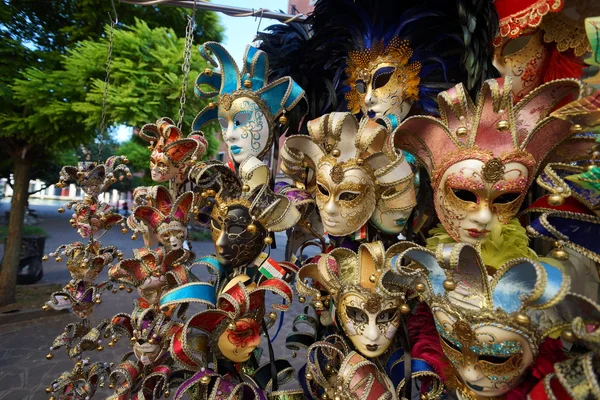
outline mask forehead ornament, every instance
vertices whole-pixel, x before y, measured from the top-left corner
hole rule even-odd
[[[439,95],[441,119],[420,116],[407,118],[389,139],[390,144],[413,154],[422,161],[432,178],[435,209],[443,225],[454,240],[473,244],[482,239],[495,225],[508,223],[516,214],[539,167],[555,147],[572,135],[570,122],[557,118],[552,111],[555,106],[568,97],[579,95],[580,85],[576,80],[557,80],[538,87],[518,103],[514,104],[511,93],[511,78],[486,80],[475,105],[471,100],[461,84]],[[485,211],[485,218],[481,219],[481,210]]]
[[[351,113],[331,113],[308,123],[309,136],[298,134],[287,139],[281,152],[282,162],[282,170],[296,181],[297,186],[304,187],[310,192],[314,193],[325,231],[335,236],[343,236],[359,230],[371,217],[377,207],[386,211],[409,210],[414,206],[416,201],[413,183],[413,174],[410,166],[404,157],[403,153],[397,154],[395,150],[387,151],[384,145],[387,134],[386,128],[368,119],[364,119],[359,123]],[[395,193],[385,197],[391,191]]]
[[[461,243],[454,245],[439,245],[435,253],[416,246],[399,253],[391,262],[392,268],[403,283],[414,288],[432,309],[443,350],[453,366],[456,374],[465,385],[464,392],[489,397],[500,396],[513,389],[520,381],[528,367],[534,362],[540,342],[556,328],[538,325],[540,311],[557,305],[563,300],[570,286],[570,278],[558,269],[547,264],[523,258],[513,260],[500,267],[490,280],[478,249],[468,244]],[[493,363],[488,356],[495,357]]]

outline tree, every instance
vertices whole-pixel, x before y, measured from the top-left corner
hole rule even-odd
[[[110,2],[102,0],[59,0],[49,3],[15,0],[0,3],[0,50],[14,56],[0,59],[0,120],[3,126],[0,136],[12,163],[13,183],[12,209],[9,224],[9,232],[3,263],[0,269],[0,306],[13,302],[24,213],[28,195],[28,184],[36,160],[52,157],[65,149],[75,149],[79,144],[88,143],[97,135],[100,121],[108,31],[101,24],[107,21]],[[181,66],[184,44],[183,33],[188,11],[168,8],[126,6],[119,4],[120,22],[115,35],[110,97],[109,122],[134,125],[153,121],[162,116],[176,116],[181,79]],[[196,36],[201,36],[201,40],[220,40],[222,30],[218,25],[214,14],[200,11],[195,15],[199,26]],[[186,120],[188,124],[199,104],[191,104]],[[163,24],[175,26],[178,32],[173,29],[159,28]],[[104,36],[98,41],[80,39],[98,38],[104,29]],[[193,69],[204,67],[203,63],[195,62]],[[145,18],[144,22],[137,21],[136,16]]]

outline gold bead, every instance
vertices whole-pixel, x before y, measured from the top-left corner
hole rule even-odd
[[[63,207],[61,207],[57,209],[58,212],[62,214],[63,212],[64,214],[65,210]]]
[[[136,240],[137,239],[137,235],[134,233],[133,235],[132,233],[131,240]]]
[[[231,332],[232,331],[236,330],[237,325],[233,322],[231,322],[228,324],[228,328]]]
[[[373,274],[369,276],[369,280],[372,284],[373,283],[376,281],[376,276]]]
[[[308,229],[312,228],[312,225],[309,221],[308,223],[307,221],[306,226]]]
[[[315,307],[318,311],[319,310],[323,309],[323,303],[320,301],[316,301],[315,303]]]
[[[327,364],[325,368],[326,370],[326,371],[330,372],[332,369],[332,368],[331,364]]]
[[[201,381],[202,384],[207,385],[209,384],[211,380],[210,376],[206,375],[202,377],[200,381]]]
[[[557,194],[553,194],[548,197],[548,201],[549,205],[554,206],[559,206],[563,204],[565,200],[565,198],[561,195]]]
[[[127,288],[126,291],[128,293],[130,293],[134,290],[131,288]]]
[[[335,149],[332,151],[332,155],[335,157],[339,157],[341,154],[341,153],[339,149]]]
[[[356,161],[357,165],[362,166],[364,163],[364,159],[360,158],[359,157]]]
[[[209,77],[213,75],[213,70],[209,68],[207,68],[204,70],[204,74]]]
[[[565,261],[569,259],[569,254],[561,247],[562,248],[557,248],[552,250],[551,254],[554,259],[561,261]]]
[[[47,354],[46,357],[47,360],[50,360],[54,357],[52,352],[51,352]]]
[[[561,334],[561,338],[565,341],[570,343],[574,343],[576,340],[577,339],[572,331],[567,329],[568,330],[564,330]]]
[[[245,183],[242,187],[242,191],[245,192],[249,192],[250,190],[250,186],[246,184]]]
[[[525,326],[530,324],[531,321],[529,316],[520,313],[515,316],[515,318],[516,322],[520,324]]]
[[[217,107],[217,104],[213,102],[209,102],[208,104],[208,108],[211,109],[213,109]]]
[[[252,86],[252,81],[248,79],[247,78],[244,82],[244,87],[249,88],[253,87]]]
[[[402,314],[406,314],[410,313],[411,309],[409,305],[407,304],[402,304],[400,307],[400,311]]]
[[[277,318],[277,314],[275,312],[271,312],[269,313],[269,317],[271,320],[275,320]]]
[[[101,345],[100,344],[97,348],[97,352],[98,351],[100,352],[104,350],[104,347]]]
[[[465,127],[461,126],[456,129],[456,136],[460,137],[464,136],[468,133],[468,129]]]
[[[507,131],[510,127],[509,122],[505,120],[500,120],[497,124],[497,130],[501,132]]]
[[[264,238],[264,243],[267,245],[269,245],[273,243],[273,240],[271,236],[268,236]]]
[[[426,288],[424,284],[420,282],[415,285],[415,290],[418,292],[424,292]]]
[[[572,133],[577,133],[582,131],[582,126],[578,124],[575,124],[571,126],[570,131]]]
[[[50,308],[50,306],[46,304],[45,303],[42,307],[43,312],[44,311],[48,311]]]
[[[42,261],[48,261],[49,258],[48,255],[44,255],[42,258]]]
[[[171,395],[170,394],[169,390],[166,390],[164,394],[164,397],[167,398]]]
[[[283,125],[287,124],[288,120],[288,118],[284,115],[286,114],[284,114],[279,117],[279,123]]]
[[[306,302],[306,298],[302,296],[300,296],[298,300],[300,304],[301,303],[305,303]]]
[[[448,279],[443,282],[443,286],[445,290],[451,291],[456,289],[456,283],[452,280]]]
[[[115,388],[115,384],[114,383],[110,383],[109,386],[110,389],[114,389]]]
[[[126,234],[128,232],[126,228],[122,228],[121,231],[122,234]]]
[[[257,229],[256,225],[252,223],[247,226],[247,228],[248,232],[253,233],[255,233]]]
[[[207,193],[209,197],[213,197],[217,195],[216,194],[215,190],[210,189],[205,192]]]
[[[313,376],[312,373],[308,372],[305,374],[305,378],[308,380],[312,380]]]

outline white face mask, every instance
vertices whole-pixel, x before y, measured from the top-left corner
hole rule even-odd
[[[382,213],[380,208],[377,206],[371,218],[371,222],[381,231],[390,234],[398,234],[402,232],[413,209],[411,209],[400,211],[388,211]]]
[[[135,343],[133,349],[136,356],[140,362],[145,365],[149,365],[155,362],[159,357],[162,353],[162,349],[159,345],[146,343],[143,344]]]
[[[398,82],[396,68],[390,65],[384,64],[380,64],[373,70],[370,82],[357,81],[356,88],[359,95],[362,99],[361,110],[365,116],[372,119],[386,116],[393,115],[400,121],[404,119],[410,110],[411,103],[403,99],[403,93],[404,89]]]
[[[500,224],[507,224],[517,213],[522,202],[528,186],[528,171],[525,165],[515,162],[507,162],[498,180],[494,182],[485,181],[484,162],[476,159],[469,159],[452,164],[444,173],[436,190],[434,200],[435,208],[439,218],[451,237],[460,242],[475,244],[484,239],[489,232],[496,226]]]
[[[180,169],[171,163],[167,156],[162,152],[154,151],[151,156],[150,161],[150,167],[151,177],[154,182],[165,182],[171,179],[175,178],[180,171]]]
[[[250,98],[242,97],[236,99],[231,103],[231,107],[227,110],[220,106],[218,112],[218,118],[222,131],[223,139],[227,146],[231,157],[236,163],[240,163],[250,156],[263,157],[272,141],[269,122],[263,110]]]
[[[138,294],[143,298],[150,304],[158,304],[162,293],[163,287],[166,283],[166,278],[163,276],[158,277],[152,276],[147,278],[145,282],[137,288]]]
[[[177,221],[171,221],[167,224],[160,225],[157,231],[159,241],[168,251],[180,249],[183,245],[184,242],[187,235],[187,230],[186,226],[181,223]]]

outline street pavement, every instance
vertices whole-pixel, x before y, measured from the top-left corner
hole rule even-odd
[[[48,399],[49,395],[43,390],[64,371],[70,371],[74,365],[63,350],[57,350],[52,360],[47,361],[45,357],[54,338],[63,332],[66,324],[77,321],[77,317],[69,313],[11,324],[0,325],[0,400],[27,400]],[[56,210],[60,204],[50,205],[33,202],[29,205],[36,211],[41,218],[40,224],[49,234],[45,247],[45,253],[53,252],[60,244],[83,240],[69,224],[70,213],[58,214]],[[295,300],[285,316],[281,332],[273,343],[275,357],[288,359],[297,370],[303,363],[304,352],[299,352],[297,358],[293,358],[292,352],[285,347],[285,336],[292,331],[292,323],[295,316],[302,312],[303,305]],[[98,305],[91,322],[96,322],[120,312],[131,312],[135,294],[120,291],[115,294],[105,291],[102,304]],[[133,257],[133,248],[144,246],[140,237],[135,242],[130,239],[131,233],[122,235],[119,227],[115,227],[101,238],[102,246],[112,245],[122,250],[125,258]],[[109,348],[105,342],[103,352],[92,351],[83,354],[93,362],[98,361],[118,363],[122,355],[128,351],[129,344],[127,340],[120,340],[114,348]],[[41,283],[58,283],[65,284],[71,279],[65,263],[58,263],[52,258],[43,264],[44,276]],[[215,251],[211,241],[205,242],[192,242],[192,249],[198,257],[211,254]],[[271,258],[282,262],[285,245],[285,234],[278,233],[275,240],[281,245],[271,251]],[[261,346],[265,349],[261,364],[269,360],[264,337]],[[105,398],[109,393],[107,389],[97,392],[94,398]],[[4,201],[0,206],[0,211],[6,211],[10,206]],[[98,281],[107,280],[106,267]],[[296,381],[287,384],[284,388],[298,387]],[[273,337],[279,323],[279,319],[274,327],[269,332]],[[0,247],[0,259],[4,252],[3,243]],[[267,293],[267,302],[272,294]]]

